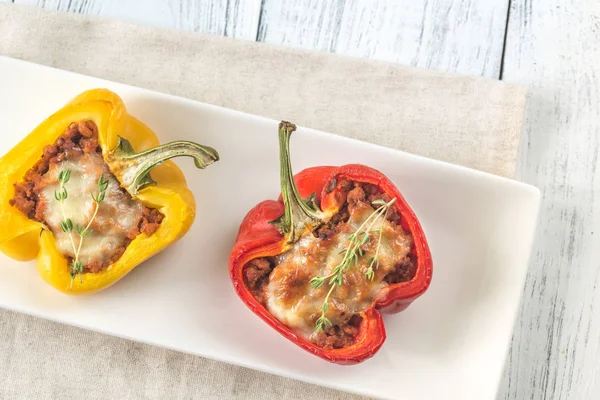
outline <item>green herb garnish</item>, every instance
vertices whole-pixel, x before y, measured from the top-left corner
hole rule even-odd
[[[104,179],[104,175],[101,175],[98,181],[98,193],[91,195],[95,205],[94,213],[86,226],[74,225],[71,219],[66,216],[65,203],[68,197],[68,193],[66,185],[69,181],[71,174],[71,169],[65,169],[58,174],[59,189],[54,194],[56,200],[59,201],[63,218],[60,224],[63,231],[68,234],[75,256],[70,265],[70,269],[71,283],[70,288],[72,288],[73,282],[76,276],[79,275],[80,283],[82,282],[83,264],[79,259],[82,245],[84,239],[92,234],[90,227],[97,215],[101,203],[105,198],[106,192],[109,181]],[[73,228],[79,237],[79,244],[76,246],[73,234]]]
[[[375,200],[371,204],[378,207],[373,212],[348,239],[348,247],[340,252],[344,257],[340,263],[334,267],[331,273],[325,276],[318,276],[311,279],[310,283],[313,288],[317,289],[321,287],[326,283],[331,286],[324,300],[322,307],[322,314],[317,320],[315,326],[315,331],[322,330],[333,323],[326,316],[329,306],[329,299],[335,288],[342,286],[344,274],[349,271],[352,266],[358,267],[359,258],[364,256],[363,246],[370,241],[371,234],[379,231],[378,240],[375,255],[369,258],[369,267],[365,273],[366,279],[373,280],[374,276],[374,272],[379,266],[378,256],[382,238],[383,229],[377,230],[373,228],[378,220],[387,216],[387,212],[396,199],[395,198],[386,203],[382,200]]]

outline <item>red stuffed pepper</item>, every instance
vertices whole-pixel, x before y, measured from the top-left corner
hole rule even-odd
[[[251,210],[242,222],[229,262],[230,275],[237,294],[251,310],[281,334],[302,348],[328,361],[340,364],[356,364],[374,355],[385,341],[386,335],[381,313],[395,313],[403,310],[427,289],[432,277],[432,260],[425,236],[417,218],[393,183],[379,171],[364,165],[352,164],[338,167],[324,166],[306,169],[293,177],[288,144],[295,125],[283,121],[279,126],[281,185],[282,194],[279,200],[263,201]]]

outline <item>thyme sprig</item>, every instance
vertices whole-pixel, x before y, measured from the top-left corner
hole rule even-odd
[[[61,229],[66,233],[67,233],[73,248],[74,252],[76,252],[76,247],[73,236],[72,232],[73,228],[73,224],[71,219],[66,216],[65,202],[68,197],[68,193],[67,189],[65,185],[70,180],[71,172],[70,168],[65,170],[61,171],[58,176],[59,188],[54,194],[55,198],[59,203],[63,219],[60,223]],[[70,272],[72,280],[71,283],[71,288],[74,275],[74,271],[77,271],[77,265],[74,264],[75,260],[72,261],[70,268]]]
[[[109,182],[102,174],[98,181],[98,194],[91,193],[95,206],[94,212],[87,225],[84,227],[80,225],[74,225],[70,217],[68,219],[65,207],[65,202],[68,197],[68,191],[65,185],[70,181],[71,169],[65,169],[58,174],[59,189],[54,194],[56,200],[59,201],[63,218],[60,224],[63,231],[68,234],[75,256],[70,265],[70,270],[71,282],[70,287],[72,290],[73,281],[78,274],[82,284],[83,264],[79,259],[80,252],[82,247],[83,239],[91,235],[92,232],[90,228],[97,215],[100,205],[105,198]],[[76,246],[73,234],[73,228],[79,237],[79,242]]]
[[[378,256],[382,238],[382,228],[378,229],[374,229],[375,224],[382,218],[386,218],[387,212],[396,199],[394,198],[388,202],[381,200],[375,200],[371,204],[377,207],[359,227],[357,230],[348,237],[348,246],[338,254],[344,254],[342,261],[334,267],[331,273],[325,276],[317,276],[311,279],[310,283],[313,288],[317,289],[321,287],[326,283],[331,286],[323,302],[321,316],[316,320],[315,327],[316,331],[323,330],[328,326],[332,325],[331,320],[326,316],[329,306],[329,300],[335,288],[343,286],[344,280],[344,274],[349,271],[352,266],[358,267],[359,259],[364,256],[363,246],[370,242],[372,233],[379,232],[375,255],[369,258],[369,266],[364,276],[371,281],[374,277],[374,272],[379,266]]]

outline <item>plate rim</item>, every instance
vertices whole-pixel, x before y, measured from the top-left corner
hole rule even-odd
[[[441,168],[453,170],[457,173],[470,175],[472,178],[509,186],[525,195],[523,202],[528,202],[527,206],[532,208],[533,214],[529,222],[531,230],[527,235],[526,252],[523,256],[523,266],[519,286],[521,290],[516,302],[516,310],[510,310],[512,317],[509,332],[513,333],[519,313],[518,312],[524,296],[522,290],[525,283],[525,278],[530,267],[534,244],[539,226],[539,219],[541,203],[541,192],[538,187],[521,181],[478,170],[468,167],[419,155],[369,142],[319,130],[299,125],[299,129],[306,130],[318,135],[324,135],[333,139],[389,153],[395,157],[400,157],[414,160]],[[0,308],[46,320],[115,337],[197,356],[296,380],[345,392],[382,398],[379,394],[373,393],[368,389],[363,389],[359,392],[332,384],[310,382],[301,376],[282,369],[275,370],[250,364],[235,358],[211,356],[188,350],[181,347],[166,345],[96,328],[63,321],[48,315],[1,304]],[[190,105],[202,107],[235,116],[240,116],[274,124],[278,124],[277,120],[270,118],[203,102],[158,91],[65,70],[32,62],[4,56],[0,56],[0,63],[23,64],[57,73],[84,78],[90,78],[97,81],[120,85],[137,90],[146,95],[162,97],[169,101],[182,102]],[[503,374],[498,374],[496,387],[494,393],[498,392]],[[503,349],[505,354],[503,365],[506,365],[506,358],[510,348],[510,344]]]

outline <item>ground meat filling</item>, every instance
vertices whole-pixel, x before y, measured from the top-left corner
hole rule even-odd
[[[324,330],[319,332],[313,342],[318,346],[327,349],[339,349],[347,347],[353,344],[355,341],[360,329],[360,325],[362,321],[362,317],[356,313],[346,318],[345,323],[328,326]]]
[[[331,218],[329,222],[313,231],[313,237],[325,242],[344,230],[352,212],[355,207],[360,207],[362,203],[371,203],[376,200],[390,201],[392,199],[378,187],[370,184],[354,182],[346,179],[332,182],[329,189],[334,190],[337,186],[343,204],[338,213]],[[310,335],[309,339],[318,346],[327,349],[337,349],[347,347],[354,343],[359,332],[362,319],[361,314],[341,311],[333,325],[328,326],[323,330]],[[252,260],[245,266],[244,273],[247,286],[257,301],[266,307],[268,299],[267,286],[273,276],[273,271],[277,266],[277,257],[265,257]],[[400,262],[393,264],[393,269],[383,277],[383,285],[394,284],[411,280],[416,275],[416,264],[413,256],[411,252],[407,256],[400,258]],[[390,224],[397,227],[401,221],[401,217],[395,208],[390,208],[386,217]],[[370,243],[366,243],[364,250],[368,250]]]
[[[58,167],[66,162],[81,163],[92,161],[95,167],[101,168],[103,176],[108,176],[111,182],[118,182],[112,174],[101,157],[101,149],[98,143],[98,129],[94,122],[84,120],[71,123],[62,135],[51,145],[45,146],[41,158],[25,175],[22,182],[14,184],[15,192],[14,197],[9,201],[10,205],[16,207],[31,219],[46,224],[55,235],[59,234],[46,219],[48,213],[49,201],[44,196],[43,191],[52,179],[51,174],[55,174]],[[128,193],[115,183],[113,192],[117,191],[118,196],[133,204],[139,209],[133,224],[133,229],[128,230],[119,243],[110,243],[110,254],[101,260],[93,259],[88,259],[84,267],[84,272],[96,273],[105,269],[120,258],[131,241],[141,233],[152,234],[158,229],[164,217],[157,209],[151,209],[131,199]],[[100,233],[109,229],[117,229],[110,226],[112,220],[108,218],[99,218],[92,224],[91,228]],[[82,170],[91,166],[82,164]],[[73,191],[80,188],[72,186]],[[66,254],[70,264],[70,256]],[[71,183],[76,186],[76,181]]]
[[[251,292],[258,302],[265,306],[266,303],[266,294],[264,288],[268,284],[269,276],[275,266],[274,261],[271,259],[262,257],[252,260],[247,264],[244,271],[247,285]]]

